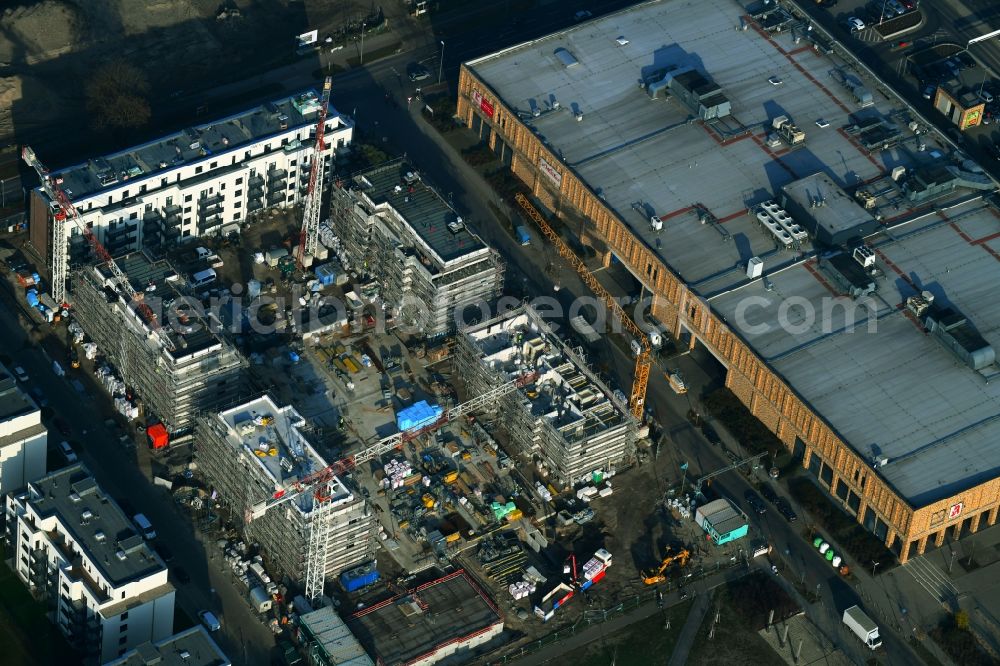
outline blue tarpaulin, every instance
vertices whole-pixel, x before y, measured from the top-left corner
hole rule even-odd
[[[26,300],[29,306],[33,307],[37,307],[39,303],[39,299],[38,295],[36,291],[32,289],[26,292]]]
[[[336,277],[336,272],[333,264],[324,264],[315,268],[314,272],[320,284],[324,286],[334,284]]]
[[[409,407],[399,411],[396,416],[397,426],[400,431],[405,431],[419,428],[430,424],[437,420],[443,412],[442,408],[437,405],[431,405],[422,400]]]

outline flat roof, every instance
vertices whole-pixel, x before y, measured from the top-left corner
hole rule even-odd
[[[165,565],[136,531],[131,521],[120,508],[97,484],[96,480],[82,464],[78,463],[52,473],[30,484],[37,492],[37,496],[29,496],[28,502],[41,518],[58,517],[62,529],[69,532],[93,565],[116,587],[140,579],[164,569]],[[99,598],[102,592],[91,583],[91,588]],[[86,573],[80,570],[81,577],[87,578]]]
[[[186,666],[230,666],[231,662],[202,626],[196,626],[154,643],[147,642],[139,645],[118,658],[105,664],[104,666]]]
[[[334,666],[375,666],[374,662],[338,614],[329,606],[300,616],[300,621],[305,631],[322,651],[328,663]]]
[[[136,181],[137,187],[149,176],[240,150],[245,145],[257,142],[269,136],[280,134],[315,123],[320,105],[316,90],[308,90],[270,102],[215,121],[185,129],[137,146],[112,154],[92,159],[84,163],[56,171],[52,175],[62,176],[64,190],[73,201],[85,199],[103,190],[119,187],[126,181]],[[329,107],[328,118],[337,117],[336,109]]]
[[[29,414],[38,409],[33,400],[21,389],[13,375],[5,366],[0,365],[0,421],[5,421]]]
[[[161,327],[173,342],[175,350],[163,350],[176,359],[198,353],[214,346],[224,344],[221,338],[212,332],[213,324],[205,317],[197,314],[198,310],[188,307],[183,310],[189,321],[181,321],[179,317],[169,317],[170,305],[174,303],[193,302],[185,291],[186,281],[167,260],[153,260],[142,252],[134,252],[114,259],[115,263],[127,276],[134,291],[145,294],[145,299],[158,314]],[[93,268],[101,277],[105,284],[109,284],[113,276],[111,269],[104,263]],[[124,304],[126,300],[124,293],[118,292],[119,301]],[[147,323],[143,321],[144,327],[152,333]]]
[[[872,224],[873,216],[867,211],[852,197],[846,194],[840,185],[824,172],[818,172],[794,181],[783,186],[782,191],[802,208],[807,209],[817,225],[831,236],[850,231],[864,224]]]
[[[436,190],[424,183],[415,169],[401,159],[391,161],[354,175],[355,183],[361,184],[365,195],[375,206],[388,205],[405,221],[412,234],[421,240],[436,256],[438,263],[445,264],[474,253],[485,253],[488,249],[480,238],[468,230],[464,223],[456,226],[462,219]]]
[[[465,64],[514,110],[581,179],[612,208],[638,238],[689,285],[866,461],[889,458],[877,471],[910,503],[920,506],[1000,474],[1000,406],[1000,382],[987,383],[899,310],[906,297],[926,288],[957,307],[994,347],[1000,346],[1000,307],[991,288],[1000,276],[997,212],[966,184],[915,210],[887,173],[895,167],[933,167],[963,162],[932,133],[912,134],[905,104],[873,90],[873,105],[862,109],[842,81],[846,62],[816,53],[807,39],[796,45],[790,33],[767,33],[750,21],[746,30],[733,30],[738,18],[728,0],[685,3],[678,0],[654,0]],[[808,185],[817,183],[849,193],[877,182],[877,203],[870,212],[881,219],[881,235],[868,239],[878,251],[877,265],[883,273],[874,302],[877,334],[845,333],[841,313],[823,331],[818,323],[797,331],[796,308],[784,308],[786,328],[778,326],[778,306],[784,301],[803,298],[819,313],[824,304],[848,302],[824,276],[810,240],[786,251],[750,211],[775,198],[784,186],[806,198]],[[705,71],[732,103],[732,116],[715,122],[691,122],[689,109],[668,97],[653,99],[638,83],[654,81],[672,67]],[[899,144],[869,153],[859,142],[863,127],[880,118],[903,132]],[[807,136],[802,147],[771,143],[772,119],[786,114]],[[836,225],[861,216],[854,204],[830,197],[818,216]],[[750,257],[763,258],[766,281],[748,279],[746,271]],[[567,68],[552,54],[560,48],[571,52],[579,64]],[[662,233],[650,229],[649,214],[663,218]],[[951,203],[976,199],[975,203],[950,209]]]
[[[220,413],[219,417],[228,427],[227,438],[234,448],[233,455],[237,455],[240,449],[245,450],[257,463],[258,467],[274,484],[275,490],[279,490],[291,482],[326,468],[328,464],[310,444],[301,430],[305,425],[305,419],[291,406],[280,407],[266,394],[248,402]],[[331,481],[333,503],[342,503],[353,499],[353,495],[336,476]],[[306,491],[290,502],[302,512],[311,511],[313,504],[313,494]]]
[[[398,595],[360,611],[349,618],[347,624],[365,647],[385,666],[403,664],[436,650],[451,641],[460,640],[503,621],[494,604],[484,595],[462,569],[446,576],[418,587],[410,593]],[[418,601],[412,598],[412,592],[416,593]]]

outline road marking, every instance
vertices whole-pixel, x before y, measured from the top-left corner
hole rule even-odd
[[[928,561],[924,555],[909,560],[905,568],[914,578],[936,601],[943,602],[950,597],[957,597],[960,592],[957,588],[938,567]]]

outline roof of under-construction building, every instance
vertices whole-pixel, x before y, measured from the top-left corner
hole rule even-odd
[[[465,226],[462,219],[445,199],[434,189],[425,183],[414,169],[402,160],[394,160],[354,175],[355,183],[361,185],[365,195],[375,207],[389,206],[408,227],[411,235],[420,240],[433,255],[433,264],[427,268],[434,272],[450,262],[476,254],[484,254],[489,251],[485,244]]]
[[[196,299],[185,293],[187,284],[167,261],[151,259],[142,252],[136,252],[114,259],[115,263],[127,276],[134,290],[143,296],[143,300],[157,316],[161,333],[167,335],[174,344],[174,350],[163,350],[175,359],[195,354],[224,343],[212,330],[221,325],[198,313],[203,311]],[[106,294],[113,274],[105,263],[94,268],[103,278]],[[126,295],[119,291],[118,297],[121,303],[126,303]],[[147,321],[139,317],[146,329],[152,332]]]
[[[124,181],[135,182],[137,190],[151,175],[161,178],[166,172],[201,161],[218,160],[221,155],[242,149],[246,145],[258,142],[270,136],[285,133],[298,127],[311,127],[315,124],[320,104],[316,91],[310,90],[260,105],[213,122],[185,129],[143,144],[109,155],[92,159],[84,163],[53,172],[54,176],[62,177],[62,188],[75,203],[103,190],[121,186]],[[336,110],[330,107],[328,113],[328,123],[339,117]],[[307,131],[302,140],[309,140]]]
[[[529,402],[532,415],[546,420],[567,439],[572,441],[625,423],[627,411],[576,355],[567,348],[532,310],[526,307],[504,318],[469,327],[466,332],[483,353],[481,362],[494,371],[506,373],[512,378],[532,371],[540,373],[536,380],[521,390]]]
[[[164,569],[164,564],[134,527],[131,521],[118,506],[98,485],[95,479],[82,464],[78,463],[51,473],[31,485],[37,490],[37,497],[29,497],[29,503],[41,518],[56,516],[60,523],[60,529],[68,532],[94,567],[115,587],[137,580]],[[66,553],[67,558],[98,599],[107,595],[79,564],[76,553]]]
[[[302,431],[305,421],[292,406],[279,407],[269,396],[263,395],[253,400],[220,413],[219,418],[226,424],[228,431],[226,439],[234,446],[234,456],[242,447],[256,462],[257,468],[273,482],[276,490],[325,468],[329,465],[310,444]],[[353,495],[336,476],[330,480],[331,501],[337,503],[352,500]],[[296,507],[305,512],[311,511],[313,504],[313,493],[306,492],[300,494],[293,502]]]
[[[469,638],[503,621],[496,607],[462,569],[440,579],[424,584],[405,594],[398,595],[360,611],[346,620],[348,626],[370,653],[386,666],[405,664],[425,655],[435,652],[449,643]]]
[[[1000,383],[998,366],[977,370],[965,366],[900,306],[908,297],[930,289],[939,304],[956,307],[994,348],[1000,347],[1000,307],[992,287],[1000,277],[1000,242],[997,207],[982,194],[995,186],[981,170],[930,133],[913,134],[906,122],[915,118],[903,102],[871,87],[871,104],[862,109],[847,83],[863,79],[835,56],[819,56],[807,39],[797,45],[790,31],[767,32],[727,0],[653,0],[465,64],[561,158],[561,168],[573,170],[648,248],[704,299],[826,423],[907,500],[918,507],[1000,475]],[[858,190],[879,188],[868,211],[879,220],[876,234],[865,239],[876,252],[877,290],[869,305],[858,307],[828,275],[829,255],[820,256],[807,236],[798,244],[756,216],[758,204],[778,199],[783,188],[805,200],[817,179],[823,180],[825,205],[815,218],[835,217],[837,202]],[[655,99],[642,87],[672,68],[692,67],[711,76],[732,104],[732,116],[718,120],[692,122],[690,109],[667,96]],[[909,169],[942,167],[954,176],[954,189],[922,203],[911,203],[904,188],[886,175],[898,165]],[[773,144],[773,121],[784,114],[806,134],[804,145]],[[901,145],[866,149],[863,128],[877,125]],[[764,279],[747,277],[747,263],[753,256],[763,260]],[[663,219],[661,233],[650,228],[653,213]],[[573,65],[556,55],[556,50],[572,53]],[[843,238],[851,231],[834,224]],[[748,29],[733,30],[744,20]]]

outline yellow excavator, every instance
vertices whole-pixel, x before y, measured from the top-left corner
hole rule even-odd
[[[676,552],[668,551],[656,572],[646,572],[642,573],[643,582],[647,585],[655,585],[666,581],[667,577],[665,573],[671,565],[676,564],[680,567],[686,566],[690,556],[690,552],[685,547]]]

